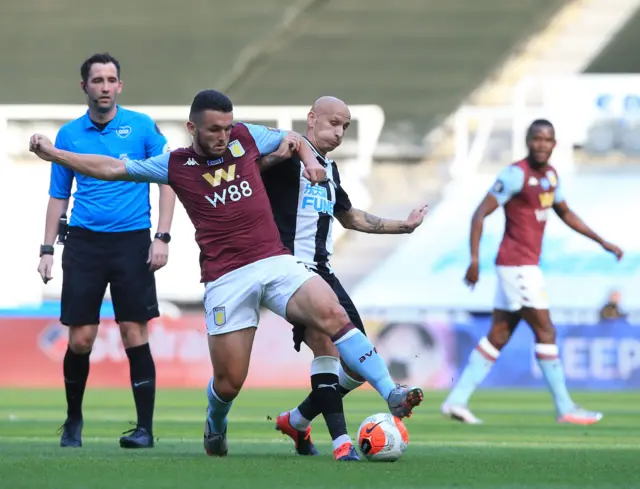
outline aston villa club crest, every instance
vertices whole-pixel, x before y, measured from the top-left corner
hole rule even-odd
[[[225,307],[215,307],[212,312],[213,313],[214,323],[217,326],[223,326],[226,322],[226,314]]]
[[[235,140],[230,143],[228,147],[232,155],[237,158],[242,156],[245,154],[245,150],[241,144],[238,140]]]

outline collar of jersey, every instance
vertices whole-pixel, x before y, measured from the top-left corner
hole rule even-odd
[[[333,163],[333,160],[329,159],[322,155],[314,145],[307,138],[303,136],[303,137],[310,147],[316,156],[318,158],[322,160],[322,165],[327,166]]]
[[[116,103],[117,111],[115,117],[108,123],[103,132],[108,132],[113,130],[119,127],[122,117],[124,110]],[[84,130],[95,130],[100,132],[98,128],[94,124],[90,117],[88,108],[83,118],[84,126]]]

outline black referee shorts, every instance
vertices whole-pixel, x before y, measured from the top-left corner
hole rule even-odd
[[[331,273],[317,271],[315,272],[329,284],[339,300],[340,304],[345,310],[351,321],[362,333],[366,335],[364,325],[355,305],[346,291],[336,276]],[[299,352],[301,345],[304,341],[305,330],[306,326],[298,324],[293,324],[293,338],[295,350]]]
[[[100,311],[108,283],[109,284],[115,315],[116,322],[137,322],[142,323],[159,316],[154,274],[149,270],[148,255],[151,242],[149,230],[109,233],[91,231],[83,228],[71,227],[65,242],[62,257],[62,269],[63,273],[60,322],[67,326],[76,326],[100,324]]]

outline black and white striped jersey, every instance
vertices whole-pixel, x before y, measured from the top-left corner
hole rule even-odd
[[[332,230],[335,213],[347,211],[353,207],[347,194],[341,187],[338,169],[335,162],[322,156],[313,145],[309,143],[318,160],[326,168],[327,180],[314,186],[301,174],[305,168],[297,155],[264,171],[262,176],[283,244],[304,264],[320,272],[332,273],[329,260],[333,252]]]

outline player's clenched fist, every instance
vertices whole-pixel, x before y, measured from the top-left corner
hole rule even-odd
[[[317,184],[326,180],[326,172],[325,168],[321,165],[316,162],[310,164],[306,166],[303,172],[303,176],[307,179],[313,184]]]
[[[292,157],[292,155],[298,151],[300,142],[298,138],[292,135],[286,135],[283,139],[279,147],[272,155],[274,157],[282,161],[286,160]]]
[[[39,134],[35,134],[30,137],[29,151],[34,153],[40,158],[46,161],[53,161],[55,148],[50,139],[43,135]]]

